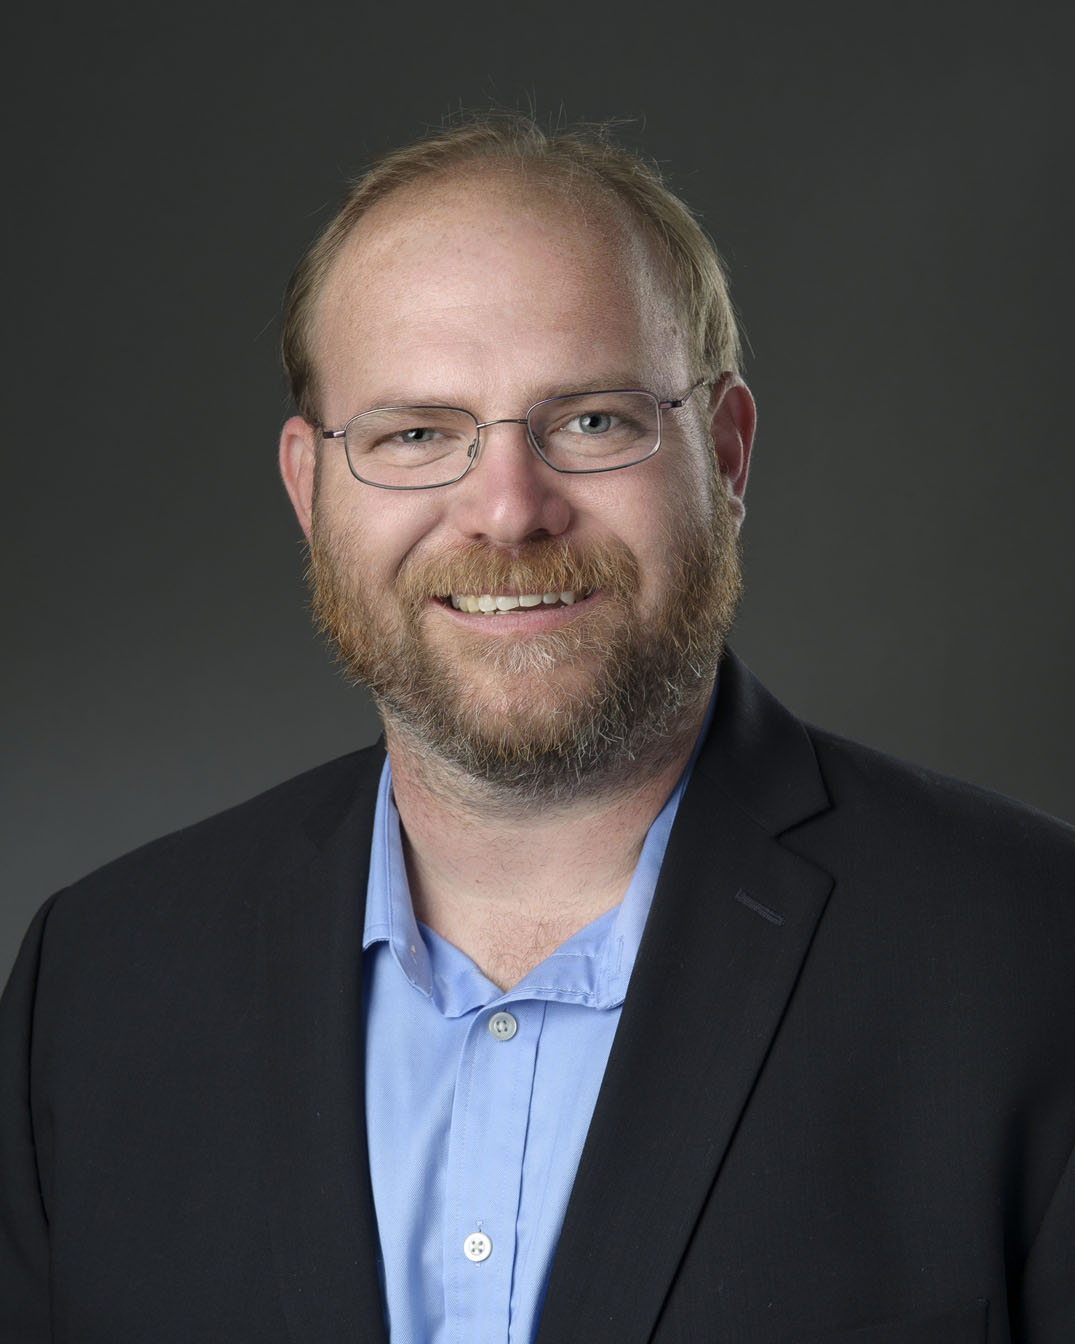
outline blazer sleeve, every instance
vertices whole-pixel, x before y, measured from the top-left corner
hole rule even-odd
[[[0,1003],[0,1338],[7,1344],[49,1344],[51,1337],[49,1297],[49,1247],[48,1224],[42,1196],[32,1118],[31,1067],[34,1007],[42,942],[51,902],[40,911],[30,927]]]

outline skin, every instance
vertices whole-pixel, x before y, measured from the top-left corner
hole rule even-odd
[[[327,279],[315,320],[323,422],[334,427],[371,406],[438,402],[469,408],[483,421],[522,415],[537,399],[586,387],[648,387],[661,397],[680,397],[694,382],[678,313],[647,244],[609,206],[580,210],[545,184],[539,191],[512,177],[486,172],[400,190],[377,205],[361,222]],[[609,475],[559,476],[532,452],[521,424],[484,429],[479,461],[461,481],[442,489],[408,492],[377,491],[352,479],[341,446],[327,442],[299,416],[285,423],[280,442],[281,472],[303,531],[324,527],[341,543],[387,622],[394,620],[393,589],[402,567],[474,542],[510,551],[530,539],[611,540],[626,546],[639,565],[638,612],[651,615],[668,592],[668,548],[684,517],[705,498],[714,454],[735,524],[740,524],[755,414],[749,392],[738,379],[726,378],[692,407],[667,416],[665,442],[652,460]],[[651,822],[677,779],[693,745],[706,701],[701,698],[660,767],[550,808],[526,808],[445,766],[386,717],[385,728],[416,916],[467,953],[492,981],[506,989],[571,934],[621,899]],[[481,640],[523,640],[576,619],[613,620],[600,591],[575,607],[495,617],[468,615],[430,599],[421,616],[425,641],[448,656],[469,696],[508,725],[523,706],[531,712],[592,678],[596,654],[531,676],[507,676],[474,655]]]

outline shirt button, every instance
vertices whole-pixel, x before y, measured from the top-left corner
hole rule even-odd
[[[508,1041],[516,1034],[518,1027],[516,1018],[508,1012],[501,1011],[496,1013],[489,1019],[488,1028],[491,1035],[498,1041]]]
[[[480,1263],[488,1258],[492,1250],[491,1240],[484,1234],[475,1232],[469,1235],[464,1242],[464,1253],[467,1259],[475,1263]]]

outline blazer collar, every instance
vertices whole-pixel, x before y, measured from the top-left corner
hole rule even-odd
[[[828,809],[831,804],[808,732],[802,722],[789,712],[750,672],[736,656],[729,651],[721,664],[717,703],[712,728],[700,752],[696,769],[766,832],[774,837]]]
[[[717,715],[678,813],[562,1229],[542,1315],[538,1344],[580,1339],[636,1344],[651,1338],[660,1309],[774,1038],[833,883],[830,875],[779,843],[780,834],[830,806],[807,731],[730,654],[722,666]]]
[[[264,975],[260,998],[266,1087],[262,1126],[266,1198],[282,1308],[294,1344],[385,1344],[378,1247],[367,1156],[362,1058],[361,939],[374,804],[383,750],[373,749],[330,768],[330,788],[322,788],[297,830],[292,860],[263,881],[260,962]]]

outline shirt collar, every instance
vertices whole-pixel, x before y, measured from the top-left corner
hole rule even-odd
[[[578,1003],[597,1008],[613,1008],[622,1003],[643,932],[676,812],[711,722],[716,696],[715,687],[702,726],[685,769],[648,831],[634,873],[621,902],[577,932],[505,994],[485,978],[464,953],[417,923],[413,911],[401,840],[399,815],[392,794],[391,766],[387,756],[381,774],[374,819],[362,949],[384,943],[401,971],[418,992],[434,1000],[445,1016],[456,1016],[499,999],[537,998]]]
[[[363,942],[363,950],[378,942],[387,942],[402,971],[417,989],[431,998],[433,991],[433,971],[428,949],[414,916],[402,847],[399,814],[393,799],[390,762],[386,755],[380,778],[374,818]]]

